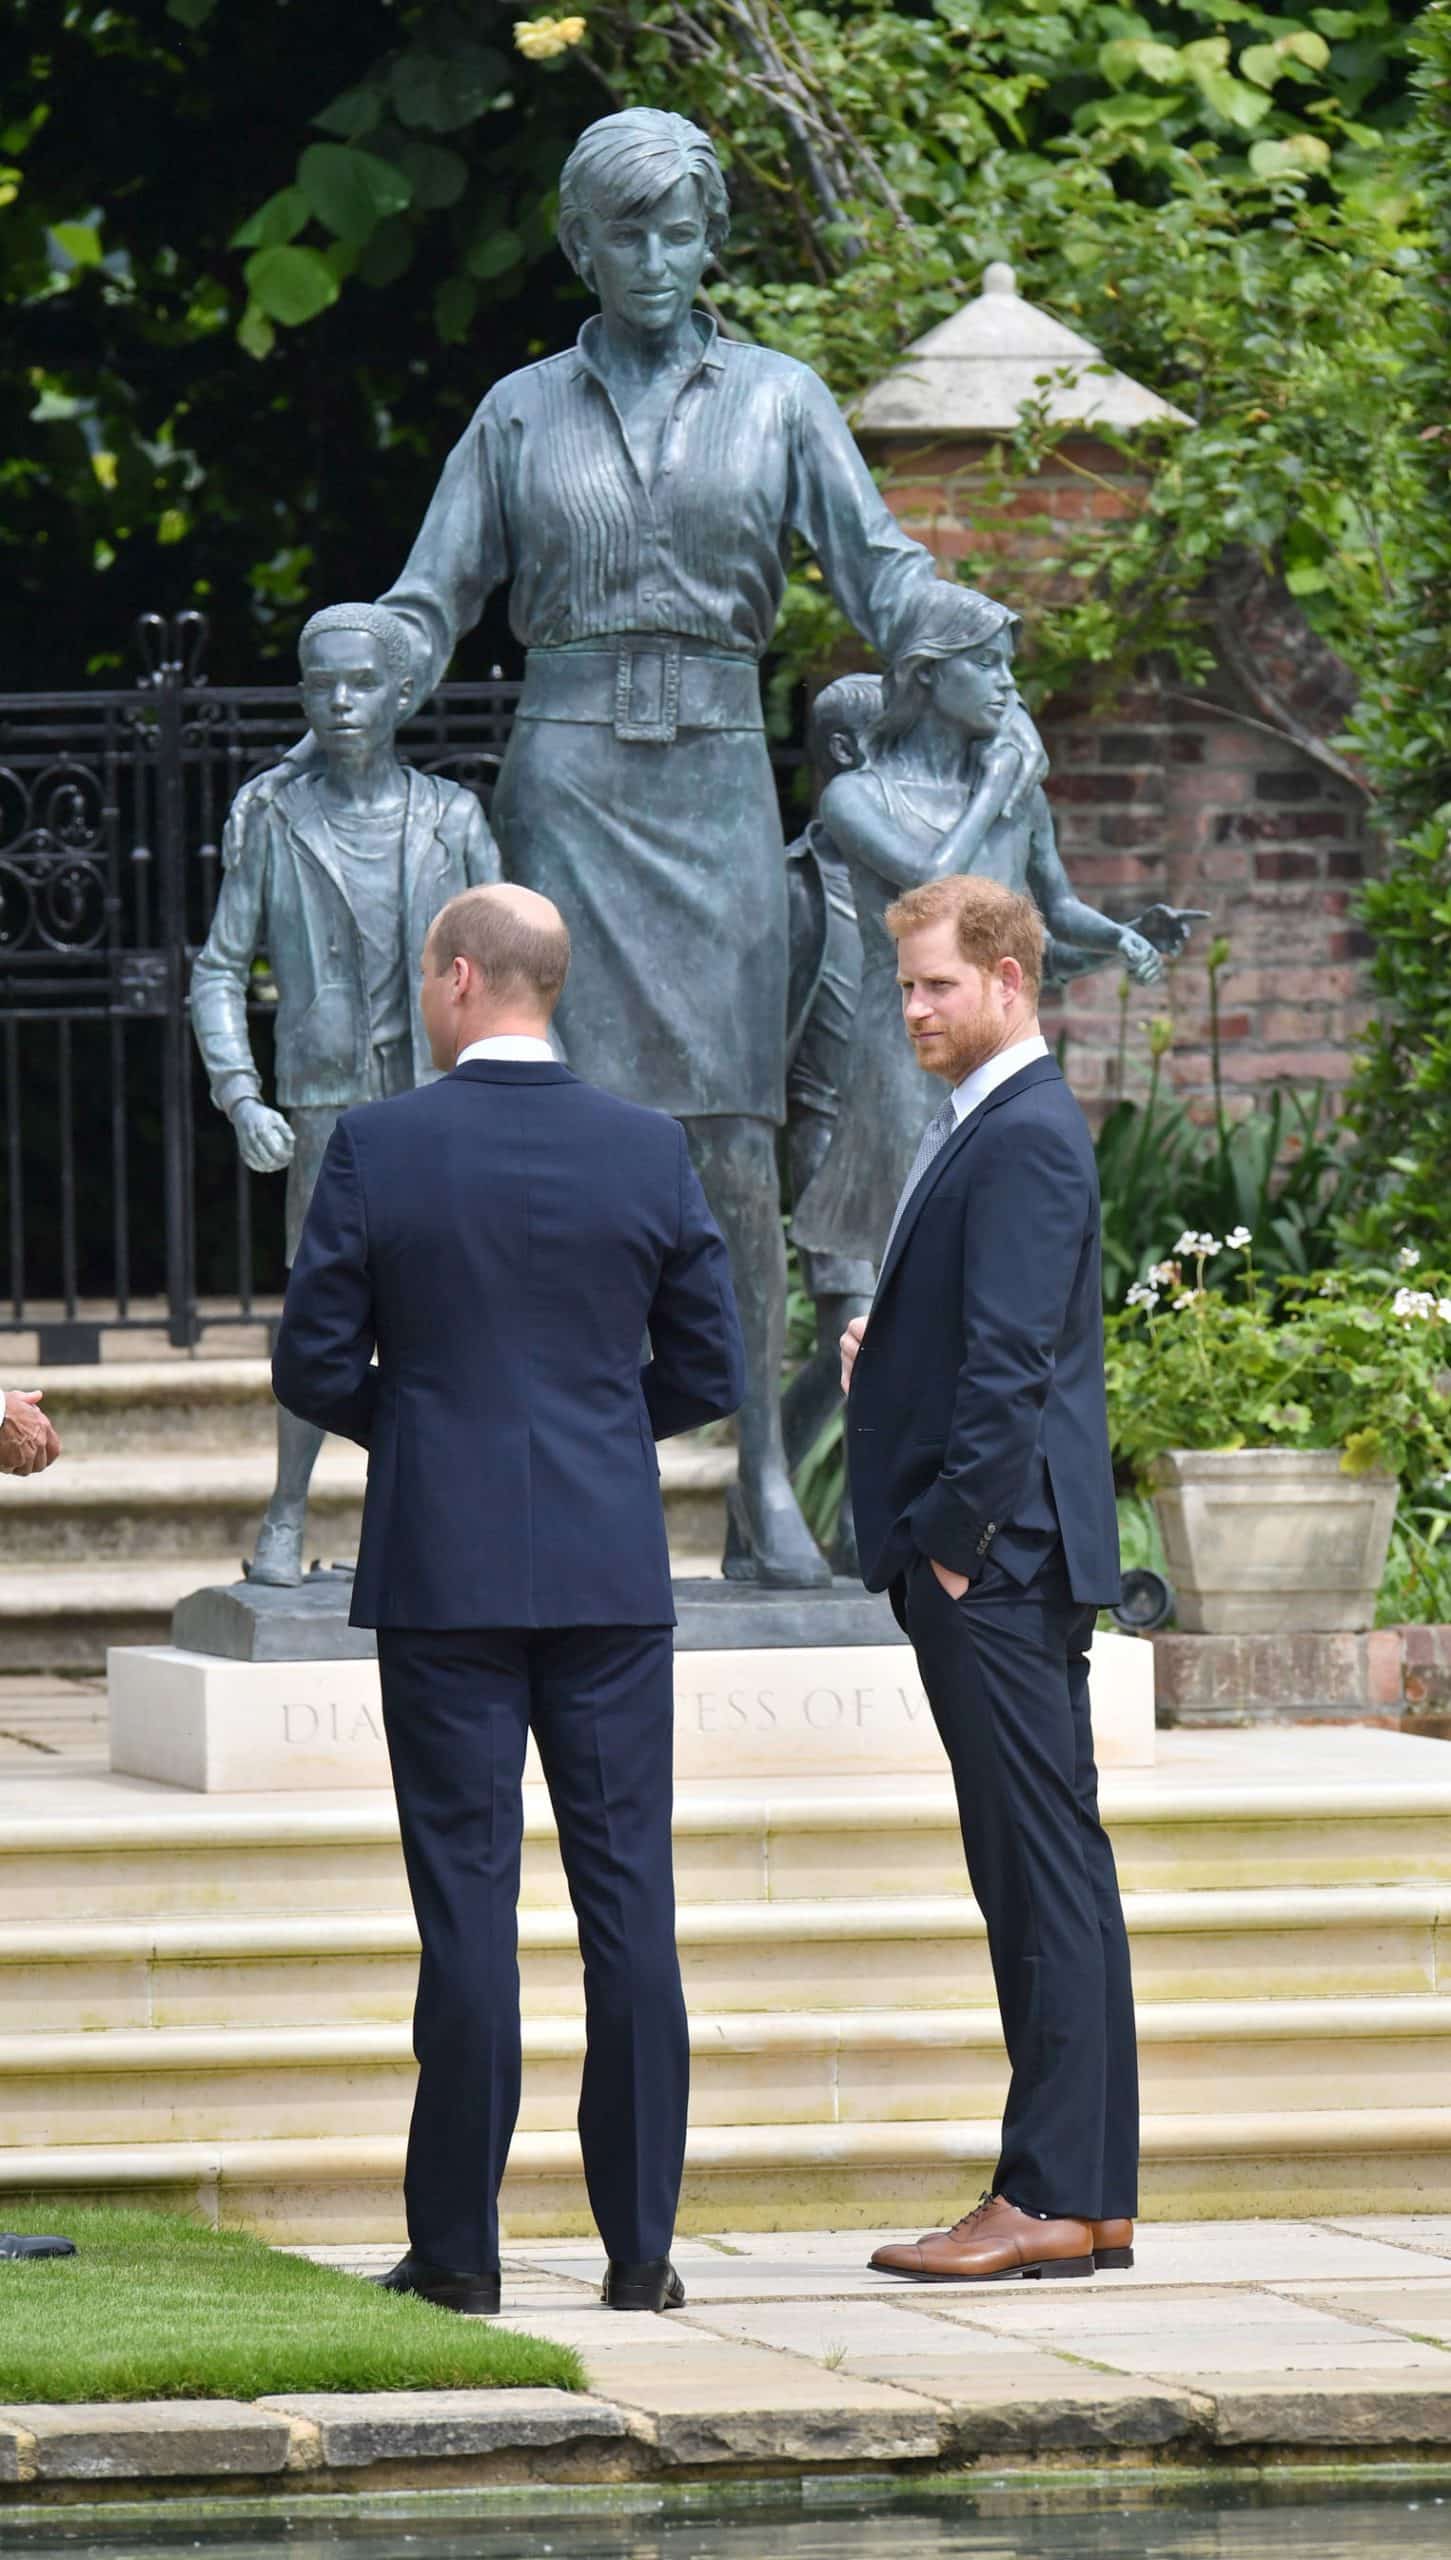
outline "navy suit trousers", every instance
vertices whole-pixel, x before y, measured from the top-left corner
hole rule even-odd
[[[497,2197],[517,2113],[521,2081],[517,1914],[523,1824],[522,1775],[531,1725],[550,1792],[583,1956],[587,2039],[578,2122],[590,2203],[609,2257],[638,2263],[669,2253],[684,2156],[689,2070],[687,2026],[675,1944],[672,1852],[673,1630],[665,1625],[537,1630],[378,1630],[382,1699],[409,1882],[423,1949],[413,2033],[419,2076],[404,2178],[410,2243],[415,2252],[452,2271],[493,2271],[499,2264]]]
[[[1129,1953],[1112,1850],[1100,1821],[1089,1709],[1088,1654],[1096,1611],[1073,1602],[1061,1547],[1054,1547],[1026,1587],[986,1558],[960,1600],[949,1597],[923,1556],[906,1577],[905,1615],[926,1692],[952,1768],[970,1881],[985,1922],[1011,2077],[993,2189],[1027,2212],[1096,2219],[1135,2215],[1139,2088]]]

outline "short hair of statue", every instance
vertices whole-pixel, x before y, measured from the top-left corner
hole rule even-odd
[[[557,227],[560,245],[571,266],[580,271],[586,216],[618,220],[645,213],[677,184],[688,178],[695,184],[712,256],[724,249],[730,226],[729,198],[721,165],[709,135],[684,117],[659,109],[631,109],[596,121],[579,137],[561,172]]]
[[[881,678],[875,674],[855,673],[839,677],[822,689],[813,700],[808,717],[808,751],[813,768],[824,775],[831,771],[829,748],[832,736],[844,732],[855,744],[859,761],[864,759],[868,735],[881,714]]]
[[[493,995],[522,994],[537,1001],[542,1011],[552,1012],[566,981],[571,957],[570,935],[562,919],[556,925],[541,925],[530,920],[486,885],[464,891],[445,904],[433,921],[426,941],[432,973],[442,976],[459,956],[468,960]]]
[[[330,605],[313,614],[300,632],[298,644],[299,664],[304,660],[309,642],[327,632],[344,631],[367,634],[378,642],[388,667],[395,680],[411,674],[412,658],[408,629],[399,616],[376,604],[356,602]]]
[[[971,965],[989,974],[1006,957],[1015,960],[1021,969],[1025,991],[1035,1000],[1041,985],[1045,937],[1042,921],[1032,899],[998,882],[961,875],[950,875],[912,888],[885,910],[884,924],[895,942],[905,935],[950,920],[955,924],[957,953]]]

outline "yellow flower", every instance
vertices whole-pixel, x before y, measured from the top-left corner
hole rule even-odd
[[[587,30],[587,19],[581,15],[557,19],[546,17],[515,24],[514,35],[515,47],[530,60],[547,60],[555,57],[579,43]]]

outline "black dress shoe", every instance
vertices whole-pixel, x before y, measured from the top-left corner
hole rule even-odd
[[[390,2292],[413,2296],[461,2314],[480,2315],[498,2314],[501,2306],[501,2281],[499,2273],[465,2273],[450,2271],[410,2252],[392,2270],[369,2280]]]
[[[75,2244],[67,2238],[52,2236],[35,2236],[0,2233],[0,2260],[37,2259],[61,2258],[76,2254]]]
[[[602,2288],[602,2302],[616,2310],[658,2313],[682,2307],[687,2299],[683,2283],[668,2257],[637,2263],[610,2260]]]

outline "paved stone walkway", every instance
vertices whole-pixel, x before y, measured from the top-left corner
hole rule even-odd
[[[873,2277],[860,2233],[727,2234],[682,2242],[676,2255],[691,2297],[686,2310],[661,2318],[613,2314],[598,2304],[599,2253],[568,2241],[522,2244],[505,2255],[506,2322],[577,2348],[586,2367],[587,2392],[474,2390],[274,2395],[262,2401],[0,2406],[0,2508],[86,2496],[189,2493],[220,2481],[270,2498],[308,2492],[707,2479],[865,2470],[917,2474],[1127,2461],[1172,2467],[1365,2457],[1443,2468],[1451,2445],[1451,2216],[1160,2226],[1144,2231],[1136,2270],[1069,2284],[920,2288]],[[377,2271],[396,2251],[335,2246],[305,2253],[361,2275]]]
[[[601,2255],[576,2241],[521,2243],[504,2256],[504,2321],[579,2350],[592,2393],[649,2420],[675,2459],[764,2456],[821,2459],[833,2435],[852,2458],[900,2459],[941,2445],[944,2418],[980,2450],[1200,2441],[1336,2445],[1451,2442],[1451,2216],[1145,2226],[1134,2269],[1079,2282],[926,2287],[875,2276],[866,2265],[873,2239],[853,2233],[729,2234],[680,2242],[675,2255],[690,2297],[684,2311],[655,2320],[611,2313],[597,2302]],[[390,2250],[311,2249],[318,2260],[370,2272],[392,2261]]]

